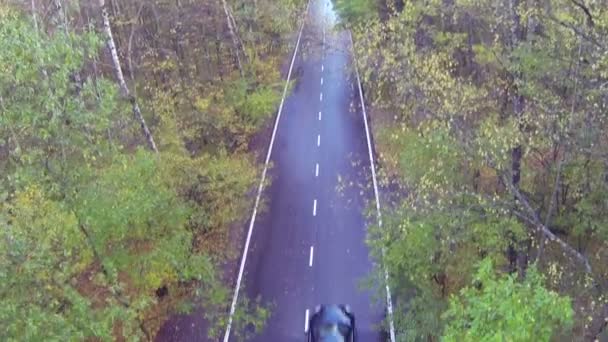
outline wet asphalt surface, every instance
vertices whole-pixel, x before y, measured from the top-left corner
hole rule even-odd
[[[245,291],[250,298],[261,297],[262,301],[272,305],[272,314],[263,332],[251,341],[305,341],[305,320],[307,308],[311,314],[317,304],[349,304],[356,316],[359,341],[381,341],[378,326],[382,319],[383,308],[372,299],[372,291],[363,289],[363,282],[373,268],[365,242],[367,221],[362,214],[373,193],[369,186],[371,174],[363,119],[352,62],[350,41],[347,33],[334,30],[335,17],[330,0],[313,0],[294,67],[295,89],[286,100],[272,153],[272,185],[267,189],[268,209],[258,216],[246,264]]]
[[[250,298],[261,298],[262,302],[271,306],[271,315],[263,331],[250,340],[255,342],[290,341],[306,341],[305,328],[306,309],[311,315],[317,304],[349,304],[356,317],[358,341],[363,342],[383,341],[378,326],[382,320],[384,307],[372,297],[374,290],[364,288],[363,283],[373,269],[365,242],[367,221],[363,213],[367,204],[373,197],[370,166],[363,118],[352,61],[352,51],[348,33],[335,29],[336,17],[330,0],[311,0],[292,76],[295,86],[292,93],[286,98],[271,157],[273,167],[268,171],[273,183],[264,191],[265,207],[257,216],[245,267],[243,290]],[[199,322],[187,316],[173,318],[173,329],[162,329],[156,341],[205,341],[204,322]],[[232,335],[230,341],[238,341]]]

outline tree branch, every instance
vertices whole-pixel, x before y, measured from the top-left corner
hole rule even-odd
[[[129,35],[127,51],[127,58],[130,75],[131,80],[133,81],[134,86],[133,90],[134,94],[137,94],[135,78],[134,73],[134,69],[132,59],[132,46],[133,38],[135,33],[137,21],[139,20],[140,16],[145,4],[146,3],[142,1],[137,11],[137,13],[131,25],[130,35]]]
[[[590,27],[592,27],[595,25],[594,22],[593,17],[589,9],[584,3],[576,1],[577,0],[569,0],[573,3],[578,7],[583,10],[585,14],[587,17],[587,22]]]
[[[510,179],[504,173],[501,177],[504,183],[512,194],[524,207],[536,228],[551,241],[555,242],[569,254],[579,261],[584,266],[586,273],[592,274],[592,269],[586,257],[577,251],[549,230],[541,221],[537,213],[532,207],[527,199],[518,189],[514,187]]]
[[[569,23],[562,21],[551,15],[548,15],[547,18],[564,27],[569,29],[579,36],[590,42],[596,46],[600,48],[604,49],[604,46],[593,37],[590,36],[573,25]]]
[[[86,239],[90,249],[93,251],[94,258],[99,264],[107,284],[110,288],[110,292],[115,300],[119,303],[124,307],[128,309],[132,309],[129,299],[123,294],[120,288],[115,287],[116,285],[105,266],[103,263],[103,259],[96,247],[94,242],[92,238],[84,224],[79,223],[79,229]],[[139,324],[139,327],[145,336],[147,341],[152,341],[151,336],[142,319],[138,317],[137,320]],[[134,309],[138,311],[138,309]]]

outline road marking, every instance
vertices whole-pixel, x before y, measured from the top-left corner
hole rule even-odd
[[[312,267],[313,263],[314,247],[315,246],[311,246],[310,249],[309,268],[310,267]]]
[[[315,172],[315,177],[318,177],[319,173],[319,165],[317,162]]]
[[[230,308],[228,321],[223,341],[227,342],[229,341],[233,318],[235,312],[247,257],[253,229],[262,192],[265,181],[274,142],[285,99],[290,81],[290,79],[297,54],[306,20],[305,19],[308,13],[310,5],[310,0],[309,1],[305,10],[303,19],[298,36],[292,59],[285,84],[281,101],[275,121],[273,131],[266,156],[265,163],[258,189],[253,211],[241,260],[238,276]]]
[[[367,121],[367,117],[358,67],[352,38],[352,34],[349,30],[349,35],[354,58],[355,69],[357,78],[358,87],[362,110],[368,148],[369,157],[370,161],[375,199],[376,199],[377,218],[379,227],[382,227],[382,221],[380,207],[379,196],[377,184],[374,160],[373,152],[371,144],[370,133]],[[384,271],[386,300],[389,322],[389,333],[391,342],[396,342],[393,307],[390,289],[388,282],[389,278],[387,269],[383,265]],[[382,248],[382,259],[385,259],[385,250]]]
[[[317,145],[319,148],[321,141],[320,139],[321,139],[320,135],[318,135],[317,141]]]
[[[320,101],[323,101],[323,94],[321,91],[320,96]]]
[[[319,121],[321,121],[322,117],[322,113],[320,110],[318,116]]]
[[[323,85],[324,81],[323,77],[321,77],[321,85]]]
[[[306,309],[305,314],[305,319],[304,332],[306,333],[308,332],[309,324],[309,309]]]
[[[317,210],[317,201],[318,200],[314,199],[313,204],[313,216],[316,216]]]
[[[322,73],[324,70],[324,65],[322,63]]]

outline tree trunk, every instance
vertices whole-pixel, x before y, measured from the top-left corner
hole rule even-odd
[[[99,4],[102,12],[103,28],[107,41],[107,46],[111,56],[115,72],[122,96],[126,98],[131,103],[134,116],[139,123],[145,138],[149,146],[154,152],[159,153],[152,135],[146,123],[136,99],[134,96],[132,96],[125,81],[117,51],[117,49],[113,37],[107,8],[104,0],[99,0]]]
[[[509,0],[509,7],[511,18],[511,47],[513,51],[519,44],[525,40],[525,31],[521,22],[521,17],[519,13],[520,0]],[[524,240],[519,247],[519,251],[513,251],[514,247],[510,247],[510,262],[512,267],[517,269],[520,277],[524,277],[528,262],[528,251],[530,247],[530,238]],[[513,91],[512,97],[513,113],[520,126],[519,128],[522,129],[521,120],[525,107],[525,99],[519,92],[517,81],[521,78],[521,74],[514,74]],[[521,175],[522,146],[518,145],[512,149],[511,154],[512,161],[511,170],[512,183],[515,188],[519,190]]]
[[[223,9],[225,14],[230,35],[231,35],[235,53],[235,56],[239,70],[242,77],[243,75],[243,70],[240,55],[240,50],[239,39],[237,35],[235,29],[236,31],[235,23],[232,17],[226,0],[222,0]]]
[[[31,6],[32,18],[36,32],[38,33],[39,32],[39,28],[37,16],[36,0],[31,0]]]
[[[518,12],[518,9],[520,5],[520,0],[511,0],[509,1],[512,18],[511,33],[511,39],[512,51],[519,45],[519,43],[525,41],[524,30],[521,21],[521,17]],[[515,75],[514,74],[513,101],[513,109],[514,115],[518,121],[520,121],[525,108],[525,99],[519,92],[517,82],[521,77],[520,73]],[[521,175],[521,168],[522,148],[520,144],[512,150],[512,178],[513,184],[517,189],[519,186]],[[522,128],[520,123],[520,129]]]

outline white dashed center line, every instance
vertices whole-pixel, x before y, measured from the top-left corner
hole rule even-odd
[[[321,121],[322,117],[322,113],[320,110],[318,116],[319,121]]]
[[[324,70],[324,65],[322,63],[322,73]]]
[[[310,267],[312,267],[313,263],[314,247],[315,246],[311,246],[310,249],[309,268]]]
[[[321,85],[323,85],[324,81],[323,77],[321,77]]]
[[[309,311],[310,310],[306,309],[305,314],[305,322],[304,331],[305,333],[308,332],[309,324]]]
[[[315,170],[315,177],[318,177],[319,173],[319,165],[317,162]]]
[[[314,199],[313,206],[313,216],[316,216],[317,208],[317,201],[318,200]]]
[[[320,147],[321,140],[320,135],[318,135],[317,142],[317,146]]]
[[[320,101],[323,101],[323,94],[321,91],[320,96]]]

